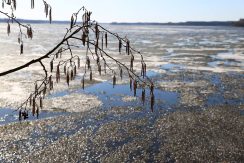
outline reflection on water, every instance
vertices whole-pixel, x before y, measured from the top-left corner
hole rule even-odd
[[[130,101],[130,102],[126,101],[126,102],[121,99],[126,96],[133,97],[133,93],[130,89],[129,85],[117,85],[113,88],[111,84],[107,82],[103,82],[103,83],[96,84],[92,86],[85,88],[85,90],[81,89],[75,90],[72,92],[65,91],[56,93],[51,95],[50,98],[59,97],[65,96],[66,95],[70,93],[84,93],[96,95],[101,100],[103,104],[103,108],[117,107],[124,106],[134,106],[146,108],[150,108],[150,103],[149,99],[150,95],[150,91],[146,88],[146,97],[149,97],[147,98],[145,106],[143,106],[141,100],[137,100],[139,99],[140,99],[141,92],[142,90],[141,89],[137,89],[137,95],[138,99]],[[156,104],[154,109],[161,109],[166,108],[169,106],[176,105],[178,102],[179,94],[175,92],[164,91],[157,89],[154,90]]]
[[[18,116],[19,112],[9,108],[0,108],[0,125],[8,124],[9,123],[14,122],[18,122],[19,117]],[[41,111],[41,114],[40,114],[38,119],[40,119],[52,117],[63,115],[67,115],[70,113],[60,112],[53,112],[45,111]],[[29,112],[29,116],[28,120],[37,120],[37,118],[30,115],[30,114]]]

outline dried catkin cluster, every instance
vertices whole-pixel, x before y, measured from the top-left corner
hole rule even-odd
[[[62,80],[66,82],[68,87],[73,80],[75,80],[80,74],[81,86],[84,90],[85,86],[85,82],[88,80],[94,80],[94,75],[103,75],[110,76],[113,87],[115,87],[119,78],[122,80],[124,76],[127,76],[129,80],[130,89],[135,96],[141,95],[141,99],[144,106],[146,99],[146,91],[150,90],[150,100],[151,110],[153,111],[155,102],[154,91],[154,83],[147,77],[146,72],[147,67],[140,52],[133,49],[129,40],[127,37],[122,38],[119,35],[108,30],[95,21],[91,21],[91,12],[82,7],[78,12],[71,15],[70,21],[70,25],[63,39],[51,50],[45,55],[32,61],[28,66],[34,63],[39,62],[45,73],[45,78],[35,82],[34,92],[30,94],[29,98],[19,107],[19,118],[20,120],[28,118],[28,111],[31,111],[32,115],[38,117],[41,109],[43,108],[43,100],[47,94],[49,94],[54,88],[54,80],[57,84]],[[129,63],[120,61],[116,59],[111,55],[109,53],[110,49],[109,44],[110,37],[112,40],[116,39],[118,44],[116,47],[118,48],[117,54],[127,56]],[[52,20],[52,7],[44,1],[44,11],[47,18],[49,16],[50,24]],[[20,54],[24,53],[23,34],[20,27],[20,33],[18,39],[20,46]],[[27,30],[26,36],[31,39],[33,38],[33,31],[31,25],[24,26]],[[141,67],[140,72],[136,72],[134,69],[135,62],[140,57]],[[50,64],[48,70],[41,60],[48,58],[50,59]],[[83,54],[78,54],[78,52],[74,50],[76,48],[83,48],[87,51]],[[11,32],[10,27],[10,23],[8,23],[7,30],[8,36]],[[35,8],[35,1],[31,0],[31,8]],[[141,94],[137,92],[141,89]],[[112,66],[114,63],[117,67]],[[82,55],[86,55],[83,58]]]

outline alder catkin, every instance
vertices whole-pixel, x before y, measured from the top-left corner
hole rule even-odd
[[[11,33],[10,25],[8,22],[7,29],[7,33],[9,37],[10,31]]]
[[[40,108],[43,109],[43,101],[41,96],[40,99]]]
[[[70,76],[69,78],[69,72],[67,72],[66,79],[66,81],[69,87]]]
[[[20,109],[19,111],[19,121],[21,121],[22,117],[22,113]]]
[[[114,74],[113,79],[113,89],[116,84],[116,76]]]
[[[23,43],[21,43],[20,48],[20,54],[23,54]]]
[[[49,19],[51,25],[52,19],[52,8],[50,8],[49,13]]]
[[[136,96],[137,85],[137,81],[135,79],[133,83],[134,96]]]
[[[90,81],[92,81],[92,71],[90,71]]]
[[[53,69],[53,59],[50,63],[50,70],[52,73]]]
[[[106,31],[105,36],[105,45],[107,49],[108,41],[108,35]]]
[[[71,18],[70,27],[71,30],[73,28],[74,22],[74,18],[72,14]]]
[[[145,89],[143,88],[142,92],[142,96],[141,96],[143,104],[144,106],[145,104]]]
[[[120,70],[120,77],[122,81],[123,75],[123,71],[121,67]]]
[[[12,0],[13,2],[13,7],[15,11],[16,9],[16,5],[17,7],[16,0]]]
[[[154,111],[154,107],[155,99],[153,92],[151,95],[151,111],[153,112]]]
[[[35,98],[33,98],[32,109],[32,114],[34,117],[35,114],[35,110],[36,112],[35,107],[36,107]]]
[[[82,88],[84,91],[85,84],[85,80],[83,75],[82,82]]]
[[[119,39],[119,53],[121,53],[122,43],[121,39]]]

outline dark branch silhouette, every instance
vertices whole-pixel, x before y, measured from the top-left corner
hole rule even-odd
[[[71,15],[70,26],[61,41],[47,53],[40,57],[32,60],[22,65],[0,73],[0,77],[23,69],[30,66],[35,63],[40,63],[40,65],[43,69],[44,73],[44,78],[36,81],[34,90],[26,100],[21,104],[17,110],[19,110],[19,120],[28,118],[28,110],[31,110],[33,116],[39,116],[39,109],[43,109],[43,100],[48,92],[53,90],[54,77],[57,84],[60,82],[61,78],[65,78],[67,84],[69,87],[70,82],[76,78],[78,70],[84,72],[81,81],[83,90],[84,88],[85,79],[93,80],[94,72],[98,72],[98,75],[107,74],[107,69],[109,70],[112,76],[112,82],[114,87],[118,77],[122,79],[125,70],[130,82],[130,89],[133,90],[135,96],[136,96],[138,88],[142,88],[141,98],[144,105],[145,102],[145,89],[150,88],[150,99],[152,112],[154,105],[154,83],[146,76],[146,63],[144,62],[142,54],[138,51],[131,47],[129,39],[126,37],[123,38],[117,34],[108,30],[96,22],[91,20],[91,13],[84,6],[75,13]],[[7,13],[0,11],[0,13],[19,25],[20,33],[18,39],[20,46],[20,54],[24,53],[24,49],[22,35],[22,28],[27,28],[27,37],[32,39],[33,35],[31,25],[25,25],[18,21],[14,15],[14,9],[16,9],[16,1],[12,0],[10,4],[7,0],[3,0],[3,4],[9,5],[12,9],[12,17]],[[109,49],[108,47],[110,36],[118,40],[118,53],[127,57],[130,61],[129,65],[118,60],[108,53]],[[74,55],[73,50],[75,48],[83,48],[86,47],[85,59],[83,61],[78,55]],[[44,11],[47,18],[49,16],[50,24],[52,21],[52,7],[44,1]],[[135,56],[140,56],[141,68],[141,72],[139,75],[134,69]],[[43,64],[43,60],[48,60],[50,60],[50,71],[47,71],[47,67]],[[8,21],[7,33],[10,34],[10,25]],[[35,7],[34,0],[31,0],[31,8]],[[68,53],[67,59],[62,59],[62,55],[67,55]],[[112,68],[111,64],[116,64],[118,68]],[[81,61],[85,65],[82,71],[81,66]],[[83,17],[81,21],[78,20],[79,16]],[[107,60],[113,61],[109,64]]]

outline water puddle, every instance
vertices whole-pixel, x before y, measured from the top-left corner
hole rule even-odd
[[[71,91],[68,90],[52,94],[47,97],[48,98],[62,97],[74,93],[82,93],[94,95],[98,97],[102,101],[103,105],[100,107],[104,110],[108,110],[113,107],[135,107],[142,110],[150,111],[150,91],[146,88],[146,96],[147,98],[144,106],[140,98],[142,89],[137,89],[137,95],[135,98],[133,91],[130,91],[129,85],[116,85],[113,89],[113,85],[108,82],[104,82],[100,83],[88,87],[83,90],[82,88]],[[179,94],[175,92],[163,91],[158,89],[154,89],[155,99],[155,104],[154,109],[157,110],[162,109],[166,109],[170,108],[178,103],[179,99]],[[1,108],[0,115],[0,125],[2,125],[18,121],[18,113],[12,109],[8,108]],[[55,112],[45,111],[41,111],[39,118],[40,119],[70,114],[70,113],[62,111]],[[28,120],[36,120],[36,117],[29,115]],[[158,73],[151,71],[149,75],[155,75]],[[122,100],[126,97],[130,100]]]
[[[85,88],[85,90],[81,89],[74,90],[73,92],[67,91],[60,92],[51,95],[51,98],[56,97],[61,97],[67,95],[71,93],[82,93],[91,94],[96,96],[101,100],[103,104],[102,108],[120,107],[124,107],[128,106],[137,107],[150,108],[150,103],[149,99],[150,95],[150,91],[146,88],[146,97],[148,97],[144,106],[143,105],[140,99],[142,89],[137,89],[137,96],[133,98],[134,94],[130,89],[130,88],[128,84],[121,85],[117,85],[113,88],[112,84],[108,82],[102,82],[104,83],[99,83]],[[163,108],[178,104],[179,94],[175,92],[166,91],[163,91],[155,88],[154,92],[156,104],[155,105],[155,109]],[[124,102],[123,98],[128,96],[129,100]]]
[[[219,75],[217,74],[213,74],[215,75],[211,75],[209,79],[212,84],[217,88],[217,91],[211,95],[207,98],[206,104],[211,106],[212,105],[220,105],[224,104],[233,105],[233,106],[235,105],[239,105],[243,103],[244,103],[244,99],[242,98],[232,99],[228,99],[224,98],[225,88],[223,84]]]
[[[163,69],[167,71],[181,70],[185,69],[185,66],[180,64],[179,64],[168,63],[163,65],[162,64],[161,69]]]
[[[3,125],[14,122],[18,122],[19,121],[19,117],[18,117],[19,112],[14,110],[10,108],[0,108],[0,125]],[[38,119],[42,119],[58,116],[62,115],[66,115],[70,113],[64,112],[55,112],[45,111],[41,111],[41,114],[40,114]],[[37,120],[37,118],[32,116],[30,112],[29,115],[28,121],[29,120]]]

